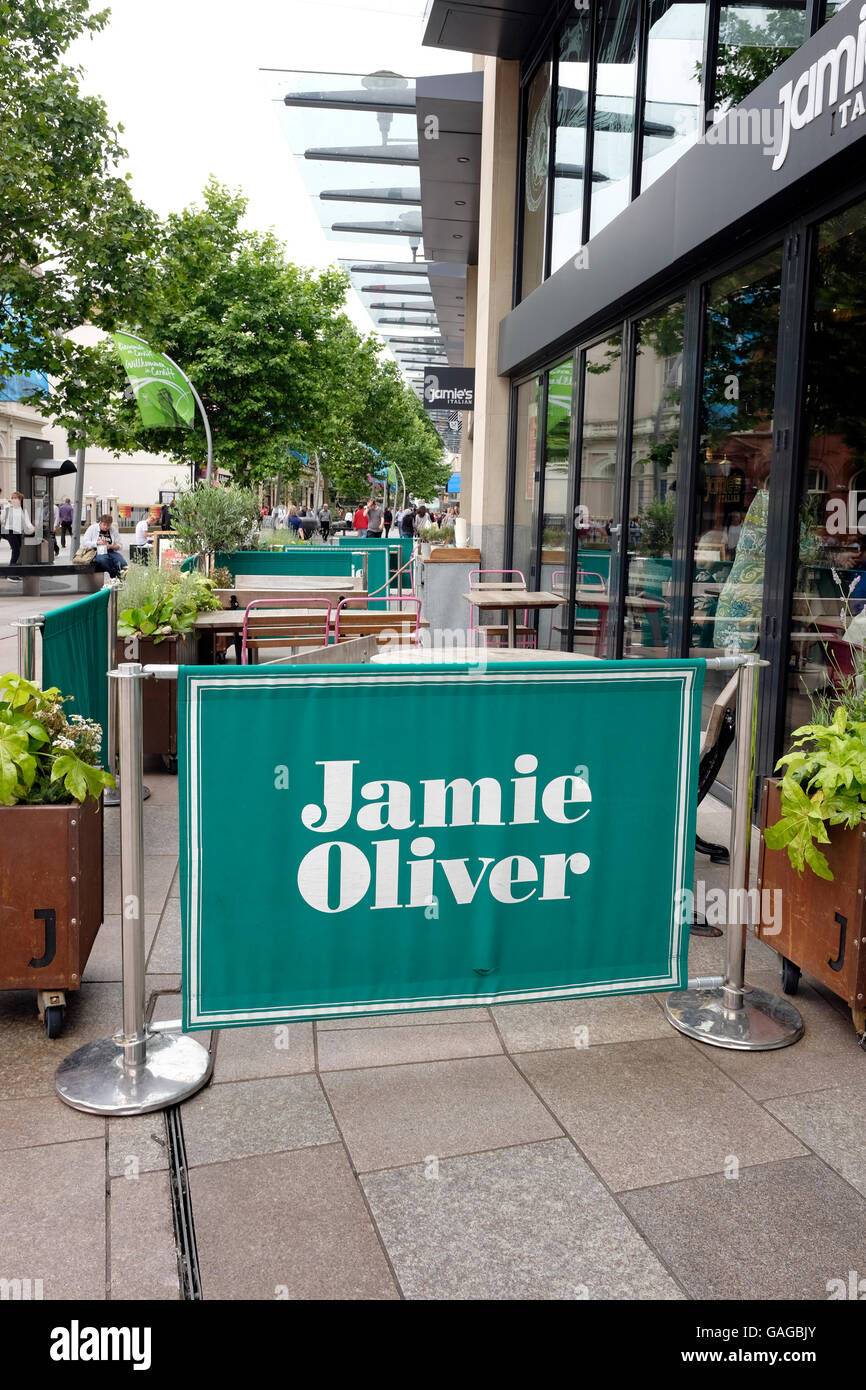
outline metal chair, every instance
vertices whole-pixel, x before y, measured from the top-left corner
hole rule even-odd
[[[386,610],[368,608],[368,599],[346,598],[339,603],[336,610],[334,635],[336,643],[364,636],[375,636],[379,645],[387,645],[393,641],[398,645],[418,645],[420,624],[421,600],[415,597],[408,597],[404,595],[378,599],[375,602],[388,605]],[[410,608],[406,610],[401,606],[407,604]]]
[[[470,591],[497,590],[527,591],[525,575],[517,569],[494,569],[471,570],[468,577]],[[475,605],[469,602],[470,620],[469,625],[470,645],[474,645],[476,636],[482,640],[483,645],[491,645],[491,638],[495,639],[492,645],[503,646],[508,638],[508,625],[475,623]],[[537,634],[535,628],[529,625],[528,609],[524,609],[523,622],[517,626],[517,645],[526,648],[535,648],[537,644]],[[480,578],[482,576],[500,576],[499,579]]]
[[[256,599],[246,606],[242,632],[241,665],[251,664],[250,656],[254,657],[261,647],[327,647],[329,643],[332,608],[330,600],[305,597],[295,598]]]

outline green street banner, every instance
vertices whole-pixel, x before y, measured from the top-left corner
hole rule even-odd
[[[189,383],[180,370],[165,356],[153,350],[144,340],[128,333],[116,332],[112,337],[134,394],[144,428],[192,428],[195,414],[195,402]]]
[[[685,986],[688,937],[686,894],[692,883],[703,661],[502,663],[485,670],[467,666],[181,668],[179,702],[184,1027],[195,1029],[677,989]]]

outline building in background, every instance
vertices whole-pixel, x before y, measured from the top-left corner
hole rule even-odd
[[[790,731],[809,715],[809,695],[832,687],[851,673],[850,615],[843,594],[866,564],[866,410],[862,388],[866,318],[866,22],[859,5],[807,0],[762,4],[522,0],[432,0],[425,44],[471,52],[483,89],[477,204],[477,254],[466,265],[465,363],[475,367],[475,413],[463,447],[461,505],[485,565],[522,569],[530,587],[556,588],[565,598],[559,614],[539,627],[541,645],[637,659],[756,650],[771,663],[761,676],[758,769],[769,773]],[[459,198],[466,166],[426,157],[419,137],[422,226]],[[454,133],[457,108],[431,102],[424,116]]]

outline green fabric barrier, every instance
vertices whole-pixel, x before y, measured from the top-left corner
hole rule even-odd
[[[367,557],[368,591],[386,593],[388,580],[388,552],[384,549],[365,551],[362,557],[361,549],[322,546],[316,547],[299,545],[282,552],[266,551],[239,551],[228,553],[216,553],[214,565],[227,567],[235,579],[239,576],[260,575],[301,575],[305,576],[358,575],[362,573],[363,558]],[[369,607],[381,609],[386,606],[381,600],[370,599]]]
[[[340,536],[338,540],[338,546],[366,549],[385,547],[394,559],[391,563],[391,582],[390,587],[392,592],[398,592],[398,580],[394,577],[397,568],[404,567],[402,587],[405,593],[411,586],[411,573],[408,567],[414,548],[414,540],[410,537],[364,538]]]
[[[105,765],[108,715],[108,695],[107,614],[109,599],[108,589],[104,588],[98,592],[45,614],[42,638],[42,688],[58,687],[63,695],[74,697],[67,707],[67,714],[77,714],[96,720],[103,728],[102,760]]]
[[[483,670],[470,665],[182,667],[178,685],[180,840],[184,1028],[193,1029],[435,1010],[447,1007],[650,992],[686,987],[704,661],[531,663],[514,661]],[[244,883],[255,887],[255,916],[227,863],[226,806],[231,806],[230,863],[242,865]],[[430,729],[449,730],[431,768]],[[397,727],[401,736],[391,750],[381,731]],[[243,757],[226,758],[226,748],[243,749]]]

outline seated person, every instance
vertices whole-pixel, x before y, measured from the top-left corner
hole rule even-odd
[[[134,544],[139,547],[152,547],[152,542],[149,533],[149,521],[148,517],[144,517],[136,524]]]
[[[82,539],[82,547],[96,549],[96,555],[93,561],[94,568],[105,571],[112,577],[116,577],[128,563],[121,553],[120,537],[110,514],[103,514],[98,521],[89,527]]]

